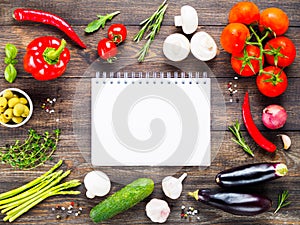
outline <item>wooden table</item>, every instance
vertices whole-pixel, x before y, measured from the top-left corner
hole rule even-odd
[[[102,224],[151,224],[144,211],[146,203],[152,198],[161,198],[167,200],[172,211],[167,224],[178,224],[182,223],[201,224],[300,224],[300,205],[299,154],[300,144],[299,137],[300,131],[299,106],[300,82],[299,78],[300,65],[298,56],[292,65],[285,70],[289,78],[289,87],[284,94],[276,98],[268,98],[261,95],[255,86],[255,77],[234,79],[235,75],[230,65],[230,56],[222,50],[218,56],[207,63],[217,80],[225,100],[226,112],[213,112],[217,116],[212,118],[212,141],[215,142],[219,134],[223,137],[220,147],[210,167],[203,169],[197,167],[163,168],[151,167],[132,168],[132,170],[148,175],[156,181],[155,190],[151,196],[125,213],[118,215]],[[89,139],[80,140],[76,134],[76,125],[80,124],[89,131],[90,123],[90,88],[77,90],[78,85],[89,83],[90,77],[86,77],[84,73],[98,57],[96,49],[98,41],[105,36],[108,26],[112,23],[124,23],[128,29],[128,38],[121,48],[137,52],[143,44],[134,44],[132,38],[139,29],[139,23],[155,11],[161,1],[113,1],[93,0],[37,1],[5,0],[0,3],[0,50],[1,61],[0,71],[4,71],[4,48],[7,43],[15,44],[19,51],[17,69],[19,75],[13,84],[7,83],[2,76],[0,90],[10,87],[17,87],[26,91],[32,98],[34,105],[34,113],[29,122],[20,128],[12,129],[0,127],[1,145],[25,138],[30,127],[39,131],[50,130],[54,128],[60,128],[62,132],[58,148],[53,157],[53,161],[30,171],[14,169],[7,165],[0,165],[1,177],[0,192],[4,192],[22,185],[44,173],[60,159],[64,160],[63,168],[73,170],[67,179],[83,179],[86,173],[94,169],[86,159],[89,157],[89,148],[81,149],[78,144],[82,141],[89,143]],[[280,161],[288,164],[289,172],[286,177],[251,189],[253,191],[263,193],[273,200],[273,207],[267,212],[254,217],[235,216],[196,202],[187,196],[187,192],[202,188],[217,188],[213,178],[218,172],[231,167],[245,164],[265,161]],[[182,31],[174,26],[173,17],[179,14],[181,5],[189,4],[197,10],[199,17],[199,29],[211,34],[220,49],[220,34],[227,22],[227,15],[234,2],[222,0],[216,1],[170,1],[168,9],[160,32],[157,36],[144,63],[132,65],[132,69],[137,71],[153,69],[153,64],[165,61],[161,48],[163,40],[170,34]],[[44,35],[50,35],[66,39],[71,53],[71,60],[66,71],[62,77],[52,81],[41,82],[33,79],[31,75],[24,71],[22,64],[27,44],[35,38]],[[82,193],[78,196],[52,197],[44,201],[13,223],[17,224],[93,224],[89,217],[89,210],[104,198],[89,200],[85,197],[85,189],[83,185],[78,188]],[[242,126],[242,134],[255,152],[255,157],[251,158],[231,141],[232,134],[225,128],[237,119],[241,121],[241,107],[243,96],[247,90],[250,94],[251,108],[255,122],[264,135],[281,148],[282,144],[276,134],[285,133],[292,138],[292,148],[288,151],[279,150],[274,154],[268,154],[257,146]],[[28,22],[17,22],[11,16],[14,9],[19,7],[39,9],[52,12],[67,20],[87,45],[87,49],[81,49],[63,33],[54,27]],[[260,9],[274,6],[282,9],[289,15],[290,27],[286,35],[292,39],[299,51],[300,43],[300,26],[299,1],[294,0],[282,1],[255,1]],[[280,104],[286,108],[289,116],[286,125],[280,131],[270,131],[263,126],[260,119],[262,110],[265,106],[272,103]],[[169,200],[162,194],[160,179],[167,174],[177,176],[187,171],[188,176],[184,182],[183,195],[177,200]],[[84,34],[84,29],[89,22],[96,18],[97,13],[103,15],[117,10],[122,11],[106,27],[90,35]],[[101,168],[114,178],[110,194],[119,189],[133,178],[129,168]],[[56,212],[52,212],[53,206],[67,204],[72,201],[79,204],[84,210],[80,216],[72,216],[56,220]],[[277,204],[277,196],[283,190],[289,190],[291,205],[283,209],[276,215],[272,214]],[[199,209],[199,222],[195,216],[185,220],[180,217],[182,205]],[[40,106],[46,98],[57,98],[54,114],[47,114]],[[82,121],[73,121],[75,107],[83,107],[87,108]],[[232,102],[227,87],[228,82],[235,82],[238,86]]]

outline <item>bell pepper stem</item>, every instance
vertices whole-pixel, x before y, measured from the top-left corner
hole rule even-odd
[[[47,63],[52,65],[57,63],[62,52],[65,48],[67,43],[66,42],[63,38],[60,45],[57,49],[49,47],[45,49],[44,53],[43,54],[44,59]]]

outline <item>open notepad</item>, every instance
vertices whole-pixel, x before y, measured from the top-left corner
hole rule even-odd
[[[93,166],[209,166],[211,162],[210,141],[210,94],[211,86],[210,79],[205,77],[184,76],[176,77],[170,74],[166,77],[152,77],[148,76],[130,77],[125,76],[92,78],[91,82],[92,92],[92,119],[91,123],[92,130],[91,159]]]

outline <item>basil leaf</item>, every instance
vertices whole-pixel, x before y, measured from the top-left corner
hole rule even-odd
[[[8,43],[7,45],[6,43],[5,49],[5,53],[7,58],[10,59],[15,59],[17,55],[18,50],[17,49],[13,44]]]
[[[95,31],[99,29],[101,25],[101,20],[95,20],[93,21],[87,25],[86,29],[85,27],[85,32],[90,33]]]
[[[13,83],[16,78],[17,74],[17,72],[15,68],[12,64],[9,64],[5,69],[4,74],[6,81],[10,82],[8,83]]]

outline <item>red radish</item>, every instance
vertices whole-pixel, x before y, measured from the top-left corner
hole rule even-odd
[[[274,130],[283,127],[286,122],[287,118],[287,113],[285,109],[282,106],[273,104],[268,106],[263,110],[262,119],[263,124],[268,128]]]

